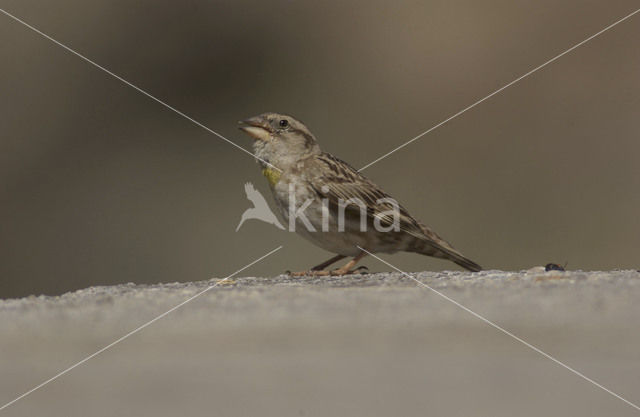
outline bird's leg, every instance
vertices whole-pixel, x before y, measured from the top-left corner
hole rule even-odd
[[[307,271],[292,272],[290,275],[295,276],[319,276],[338,275],[342,275],[345,273],[338,274],[334,274],[333,271],[329,271],[325,270],[326,267],[346,257],[347,256],[341,255],[336,255],[330,259],[320,264],[315,266]],[[348,264],[354,263],[348,268],[351,268],[358,260],[352,261]],[[362,257],[362,254],[357,255]],[[338,269],[341,270],[345,267]]]
[[[323,270],[328,266],[344,258],[344,255],[336,255],[330,259],[320,264],[315,266],[307,271],[303,271],[288,273],[293,276],[325,276],[330,274],[329,271]]]
[[[304,276],[326,276],[330,275],[330,271],[324,270],[312,270],[314,269],[310,270],[294,272],[287,271],[287,274],[291,276],[297,277]]]
[[[368,254],[365,252],[360,252],[359,254],[346,264],[343,267],[330,271],[330,275],[341,275],[352,274],[358,271],[360,268],[352,269],[361,259]]]
[[[311,271],[316,271],[323,270],[328,266],[345,258],[347,256],[341,255],[337,255],[322,263],[311,268]]]

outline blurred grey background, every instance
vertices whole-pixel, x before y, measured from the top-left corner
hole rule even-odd
[[[78,1],[1,0],[2,8],[248,149],[251,141],[235,128],[237,120],[266,111],[288,112],[305,121],[325,149],[359,168],[636,9],[637,1],[430,1],[426,2],[350,1]],[[242,186],[249,181],[265,194],[269,190],[252,158],[7,17],[0,14],[0,124],[0,298],[59,293],[98,284],[192,281],[225,276],[279,245],[285,249],[242,274],[267,275],[306,268],[330,256],[303,239],[254,220],[234,232],[243,211],[250,206]],[[572,269],[638,268],[640,241],[640,134],[640,19],[637,15],[365,171],[372,178],[412,212],[485,268],[517,270],[549,262],[566,263]],[[405,270],[453,269],[455,265],[418,255],[401,254],[386,258]],[[374,271],[389,269],[373,259],[362,262]]]

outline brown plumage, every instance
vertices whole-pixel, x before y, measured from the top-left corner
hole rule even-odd
[[[329,199],[330,203],[336,206],[341,198],[344,201],[354,198],[364,201],[367,206],[367,215],[373,219],[377,217],[383,225],[390,226],[393,220],[383,214],[394,208],[388,203],[377,203],[381,200],[394,199],[378,186],[347,163],[327,153],[323,153],[314,156],[306,163],[310,165],[317,163],[325,165],[329,170],[320,170],[310,181],[310,185],[319,196]],[[481,266],[464,256],[450,244],[421,222],[414,218],[403,206],[399,205],[400,221],[401,232],[386,232],[391,234],[398,233],[404,235],[406,244],[405,251],[418,253],[439,258],[451,260],[466,269],[476,272],[482,270]],[[359,211],[352,206],[346,209],[355,215],[359,215]],[[322,193],[323,187],[329,192]]]
[[[449,260],[471,271],[481,271],[481,266],[464,256],[433,231],[409,214],[407,210],[375,184],[347,163],[327,153],[321,151],[315,138],[304,124],[290,116],[273,113],[266,113],[244,121],[242,129],[253,137],[256,156],[281,170],[274,176],[272,169],[262,162],[263,168],[270,172],[268,176],[275,200],[284,218],[290,220],[289,206],[291,201],[298,202],[311,200],[308,219],[315,231],[296,227],[296,231],[317,245],[339,255],[299,275],[310,273],[317,275],[354,273],[355,263],[365,255],[358,247],[373,253],[377,252],[394,253],[400,251],[413,252]],[[326,266],[346,256],[354,256],[354,260],[334,272],[323,271]],[[320,213],[323,204],[327,205],[329,214],[328,229],[324,229]],[[344,212],[343,231],[339,226],[341,207]],[[360,206],[352,204],[343,205],[347,201],[363,202]],[[369,226],[379,225],[382,227],[362,227],[361,220]],[[361,210],[365,212],[364,221],[360,216]],[[299,224],[298,219],[294,217],[295,225]]]

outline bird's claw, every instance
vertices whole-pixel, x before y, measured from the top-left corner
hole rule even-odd
[[[364,274],[368,273],[368,268],[365,266],[361,266],[349,270],[345,270],[341,268],[335,269],[331,271],[330,270],[330,275],[333,276],[350,275],[358,273],[364,273]],[[363,272],[360,271],[365,271]]]
[[[366,266],[362,265],[354,269],[354,272],[358,272],[361,274],[368,274],[369,272],[369,268]]]

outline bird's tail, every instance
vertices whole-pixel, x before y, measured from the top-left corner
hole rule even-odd
[[[482,270],[482,267],[473,261],[463,255],[455,249],[447,242],[430,229],[421,223],[419,223],[425,236],[425,239],[417,239],[411,246],[410,251],[420,253],[426,255],[449,260],[466,269],[473,272],[477,272]]]
[[[447,253],[449,259],[460,266],[470,271],[474,272],[478,272],[482,270],[481,266],[468,258],[467,258],[458,252],[451,253]]]

